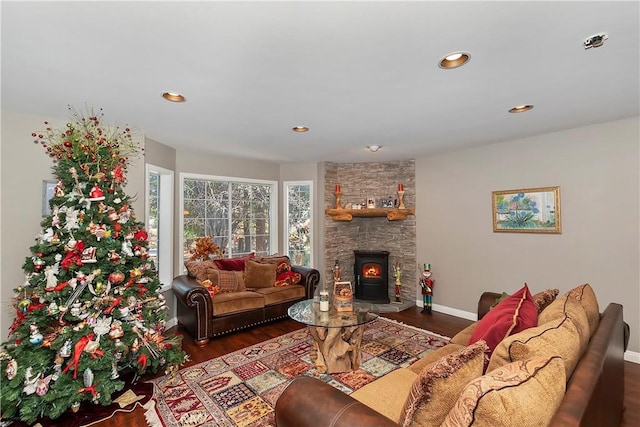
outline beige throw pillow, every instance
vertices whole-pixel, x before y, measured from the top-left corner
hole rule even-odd
[[[268,263],[260,263],[250,260],[245,260],[244,281],[246,288],[257,288],[274,287],[276,280],[276,264]]]
[[[600,315],[598,303],[596,296],[592,288],[589,284],[585,284],[576,287],[568,292],[567,295],[573,297],[581,304],[584,309],[588,319],[590,331],[590,335],[593,335],[599,325]]]
[[[508,364],[472,381],[464,388],[454,406],[447,415],[440,427],[489,427],[504,426],[543,427],[548,425],[564,397],[566,381],[564,366],[560,357],[540,357]]]
[[[465,348],[445,356],[423,369],[414,382],[401,413],[399,424],[404,427],[427,427],[440,425],[449,411],[453,406],[458,398],[461,391],[468,382],[482,374],[484,365],[484,355],[487,350],[487,344],[481,340]]]

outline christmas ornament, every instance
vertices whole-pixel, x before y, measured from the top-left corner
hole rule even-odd
[[[8,363],[6,368],[5,371],[6,377],[7,375],[8,380],[12,380],[15,376],[18,370],[18,365],[16,360],[15,359],[11,359]]]
[[[93,385],[94,374],[90,368],[86,368],[83,374],[83,383],[85,387],[89,387]]]
[[[36,389],[36,384],[39,378],[40,374],[33,375],[31,366],[29,366],[25,373],[25,377],[23,391],[25,394],[30,395],[34,393]]]
[[[36,255],[36,256],[31,257],[36,271],[41,271],[44,267],[46,263],[41,257]]]
[[[47,393],[47,392],[49,388],[49,384],[52,378],[52,375],[49,375],[46,377],[41,376],[37,381],[35,391],[38,396],[42,396]]]
[[[21,312],[25,313],[27,312],[29,307],[31,304],[31,300],[27,298],[23,298],[18,304],[17,307]]]
[[[72,304],[70,312],[71,315],[77,317],[81,314],[81,303],[77,302]]]
[[[34,345],[38,345],[42,343],[43,339],[43,335],[39,332],[37,325],[31,323],[30,328],[30,335],[29,340],[30,344]]]
[[[74,402],[73,402],[71,406],[71,409],[73,413],[77,413],[80,407],[80,402],[76,402],[78,401]]]
[[[58,234],[56,231],[49,242],[53,245],[58,245],[60,243],[60,239]]]
[[[120,271],[113,271],[108,277],[109,282],[114,283],[112,284],[117,284],[121,282],[125,279],[125,274]]]
[[[121,258],[121,256],[114,250],[110,250],[109,256],[109,260],[112,262],[118,262]]]
[[[112,324],[109,334],[109,338],[112,339],[117,340],[123,336],[124,334],[123,327],[122,329],[122,324],[119,320],[115,320]]]
[[[91,263],[95,263],[97,262],[96,257],[96,253],[97,249],[94,247],[89,247],[84,249],[81,255],[81,262],[84,264]]]
[[[90,196],[89,200],[92,201],[100,201],[105,199],[104,193],[103,192],[96,183],[92,188],[90,192]]]

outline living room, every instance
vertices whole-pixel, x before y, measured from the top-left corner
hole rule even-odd
[[[403,263],[407,288],[418,306],[423,302],[417,282],[417,264],[430,263],[435,283],[433,302],[434,311],[474,320],[478,298],[485,291],[514,292],[526,282],[533,291],[556,287],[563,293],[585,282],[593,287],[602,308],[613,301],[624,305],[624,319],[632,330],[625,359],[640,364],[640,288],[639,248],[640,186],[639,118],[637,114],[565,128],[548,126],[537,118],[538,133],[524,136],[511,132],[512,137],[481,145],[460,143],[454,150],[436,149],[427,154],[383,158],[385,150],[393,151],[394,141],[385,141],[379,154],[364,149],[368,141],[357,141],[362,160],[341,162],[333,158],[314,161],[267,160],[230,153],[222,141],[219,152],[173,146],[173,141],[157,135],[155,129],[142,129],[138,139],[145,149],[143,158],[131,159],[126,192],[137,196],[133,209],[144,218],[146,186],[145,164],[151,164],[173,172],[175,178],[172,276],[182,273],[182,238],[178,224],[182,216],[178,183],[182,173],[276,181],[283,201],[282,186],[284,182],[311,181],[313,188],[313,256],[311,265],[321,272],[321,280],[329,282],[334,259],[339,259],[347,272],[351,267],[353,249],[382,249],[378,246],[340,247],[335,253],[328,250],[336,243],[327,241],[327,230],[355,227],[366,237],[373,224],[403,229],[400,235],[390,232],[388,239],[413,239],[415,243],[408,253],[393,253],[393,260]],[[22,266],[34,237],[42,230],[42,180],[51,180],[51,161],[30,135],[47,121],[62,125],[69,119],[65,116],[66,99],[58,99],[59,109],[52,113],[39,111],[35,94],[33,110],[14,109],[3,100],[1,162],[2,242],[0,330],[6,332],[13,319],[13,289],[25,280]],[[393,224],[384,218],[354,218],[351,222],[337,223],[324,212],[335,205],[335,185],[340,184],[345,191],[356,192],[346,172],[337,180],[327,178],[327,171],[340,165],[368,166],[405,166],[408,178],[404,182],[407,207],[415,209],[415,215]],[[492,192],[504,190],[559,186],[563,226],[560,234],[532,233],[495,233],[492,224]],[[377,192],[375,183],[367,192],[379,199],[395,192],[398,180],[391,176],[380,179],[385,183]],[[527,113],[502,118],[490,126],[512,128],[517,126],[507,120],[523,121]],[[591,108],[606,111],[616,100],[594,98]],[[485,132],[490,140],[495,129],[483,125],[468,132]],[[171,313],[176,313],[171,291],[166,292]],[[415,236],[405,235],[407,223],[415,226]],[[106,119],[123,113],[105,109]],[[537,103],[531,114],[548,107]],[[592,27],[581,37],[602,30]],[[88,99],[100,102],[100,96],[92,93]],[[280,208],[278,222],[282,229],[283,213]],[[10,90],[3,79],[3,94]],[[375,231],[376,239],[388,237]],[[610,30],[610,42],[614,42],[614,30]],[[322,153],[322,143],[313,148]]]

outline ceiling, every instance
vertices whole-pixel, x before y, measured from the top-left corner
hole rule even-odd
[[[2,1],[1,109],[62,120],[68,119],[67,106],[102,108],[108,123],[127,124],[152,139],[176,148],[283,162],[296,161],[364,162],[402,160],[640,115],[640,14],[638,1],[492,2],[471,1],[309,2],[212,2],[14,2]],[[454,51],[469,51],[472,61],[460,68],[445,71],[437,66],[440,58]],[[583,49],[584,39],[604,31],[609,39],[600,48]],[[160,97],[164,91],[182,92],[188,101],[173,104]],[[533,111],[510,115],[509,107],[533,103]],[[296,134],[290,128],[300,125],[309,126],[310,132]],[[382,150],[372,154],[364,146],[379,144]]]

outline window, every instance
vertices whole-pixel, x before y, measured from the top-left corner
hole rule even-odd
[[[158,272],[158,276],[162,285],[161,292],[170,288],[173,276],[173,171],[147,164],[146,169],[147,183],[146,198],[146,216],[145,226],[148,232],[149,254],[149,259],[153,261]]]
[[[210,235],[218,246],[224,250],[227,257],[239,256],[254,252],[259,256],[269,255],[276,252],[278,247],[277,236],[277,205],[276,182],[270,181],[249,180],[234,178],[201,176],[182,174],[182,209],[183,213],[182,228],[182,236],[183,260],[188,258],[190,248],[196,238]]]
[[[302,182],[284,182],[285,206],[285,253],[287,253],[294,264],[307,266],[311,266],[312,260],[312,214],[313,210],[312,199],[312,181],[304,181]]]

